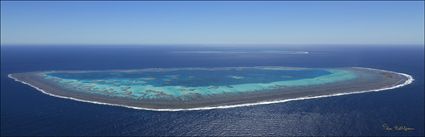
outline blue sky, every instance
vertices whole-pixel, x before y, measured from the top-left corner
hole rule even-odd
[[[37,44],[61,44],[65,45],[76,44],[110,45],[119,44],[137,45],[150,44],[374,44],[378,45],[383,44],[424,44],[424,1],[396,2],[374,2],[368,1],[360,2],[223,2],[101,2],[7,2],[1,1],[1,45]]]

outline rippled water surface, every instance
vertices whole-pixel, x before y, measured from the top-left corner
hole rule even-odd
[[[394,48],[375,48],[359,47],[339,48],[331,47],[309,48],[235,48],[159,47],[77,47],[50,47],[46,46],[30,47],[21,46],[15,47],[2,46],[1,63],[1,135],[424,135],[424,79],[423,48],[416,47]],[[253,106],[237,108],[195,111],[163,112],[136,110],[125,108],[91,104],[47,96],[28,86],[18,83],[7,77],[7,74],[32,71],[61,70],[94,70],[117,69],[167,68],[192,67],[251,67],[253,66],[279,66],[328,68],[333,67],[349,67],[354,66],[374,68],[388,70],[410,74],[415,78],[415,82],[407,86],[387,91],[289,102],[285,103]],[[392,131],[383,129],[385,125],[390,127],[397,126],[404,126],[415,129],[411,131]],[[236,75],[227,80],[237,79],[244,76]],[[261,79],[252,79],[252,81],[261,81]],[[280,51],[278,52],[264,52],[266,51]],[[157,84],[164,83],[157,80]],[[214,82],[219,86],[221,82]],[[167,83],[171,85],[176,83]]]

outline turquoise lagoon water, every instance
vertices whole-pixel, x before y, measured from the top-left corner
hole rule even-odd
[[[122,97],[134,99],[173,99],[186,100],[196,96],[206,96],[233,93],[256,92],[264,92],[276,89],[301,86],[317,85],[352,79],[356,77],[354,73],[345,69],[324,69],[302,68],[274,67],[224,67],[222,68],[188,68],[128,70],[94,71],[59,71],[43,72],[42,75],[46,80],[52,81],[64,88],[74,91],[117,97]]]

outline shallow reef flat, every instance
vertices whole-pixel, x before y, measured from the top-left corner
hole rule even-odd
[[[49,95],[64,98],[87,102],[129,107],[138,109],[175,111],[180,110],[194,110],[203,109],[224,108],[283,102],[294,100],[332,96],[383,90],[395,88],[411,83],[413,79],[410,75],[382,70],[356,67],[338,68],[303,68],[272,66],[263,66],[259,67],[228,67],[206,68],[158,68],[131,70],[74,71],[52,71],[30,72],[10,74],[9,77],[35,88]]]

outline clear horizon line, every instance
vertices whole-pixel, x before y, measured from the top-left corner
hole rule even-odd
[[[90,44],[86,44],[82,43],[78,44],[65,44],[61,43],[63,44],[0,44],[0,46],[256,46],[260,45],[271,46],[364,46],[397,46],[401,45],[406,46],[425,46],[425,43],[394,43],[388,44],[382,43],[363,43],[355,44],[357,43],[352,44],[346,43],[332,43],[328,44],[324,43],[310,44],[304,44],[276,43],[277,44],[271,43],[219,43],[210,44],[196,43],[181,43],[169,44],[171,43],[165,44],[167,43],[159,44],[160,43],[154,44],[148,44],[150,43],[142,44]]]

